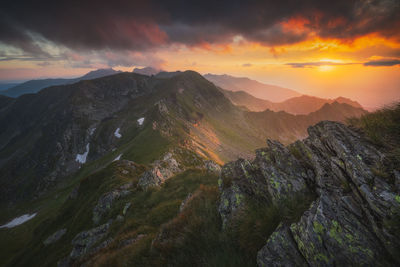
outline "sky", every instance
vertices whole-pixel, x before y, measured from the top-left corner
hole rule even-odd
[[[135,67],[151,66],[169,71],[192,69],[201,73],[228,74],[255,79],[262,82],[290,88],[305,94],[332,98],[340,96],[350,97],[367,107],[378,107],[400,99],[400,0],[343,0],[329,1],[319,0],[241,1],[229,0],[209,1],[136,0],[92,1],[33,1],[3,0],[0,9],[0,81],[8,81],[55,77],[76,77],[94,69],[111,67],[115,69],[130,71]]]

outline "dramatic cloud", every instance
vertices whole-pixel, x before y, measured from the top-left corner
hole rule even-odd
[[[309,68],[323,66],[330,66],[343,65],[347,65],[360,64],[358,63],[343,63],[337,62],[323,61],[319,61],[317,62],[302,62],[288,63],[284,64],[295,68]]]
[[[119,0],[111,2],[103,0],[93,1],[24,1],[3,1],[0,13],[0,42],[17,47],[28,53],[44,53],[42,49],[36,45],[32,33],[55,43],[76,50],[112,49],[121,50],[141,51],[176,43],[192,46],[205,43],[226,43],[231,41],[233,37],[239,35],[248,40],[271,46],[296,43],[315,35],[326,38],[350,39],[367,34],[376,33],[386,37],[399,39],[400,17],[400,2],[396,0],[345,0],[329,1],[313,0],[300,2],[295,0],[283,1],[241,1],[229,0],[213,1],[201,0],[189,1],[167,0]]]
[[[362,65],[367,66],[376,66],[374,67],[381,66],[391,66],[400,65],[400,60],[396,59],[384,59],[380,60],[375,60],[366,62]]]

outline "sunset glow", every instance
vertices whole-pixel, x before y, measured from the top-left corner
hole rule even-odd
[[[254,20],[265,7],[249,7],[249,14],[243,15],[243,25],[237,24],[233,14],[241,9],[219,15],[226,18],[212,24],[205,13],[201,24],[188,16],[164,10],[160,13],[155,3],[137,3],[132,14],[121,17],[113,11],[97,10],[99,14],[105,14],[101,22],[89,18],[85,33],[78,30],[70,32],[66,25],[76,23],[68,18],[58,19],[46,13],[54,21],[55,29],[42,29],[40,25],[29,25],[29,18],[23,18],[16,13],[3,21],[3,25],[11,25],[15,22],[25,25],[24,42],[19,41],[16,36],[3,35],[0,41],[1,52],[0,71],[0,79],[4,81],[24,80],[47,77],[71,77],[81,75],[93,69],[112,67],[119,70],[130,71],[135,67],[151,66],[168,71],[191,69],[203,73],[229,74],[239,76],[245,76],[264,82],[294,89],[302,93],[328,97],[342,96],[352,97],[356,96],[362,104],[371,107],[384,105],[400,97],[400,69],[399,65],[400,53],[399,19],[390,16],[400,9],[397,1],[378,1],[374,3],[342,4],[359,17],[350,18],[346,13],[334,13],[330,7],[310,8],[302,7],[302,12],[284,10],[285,16],[272,15],[271,19],[263,23]],[[59,31],[65,31],[71,37],[57,35]],[[189,13],[203,11],[187,9]],[[163,17],[169,17],[168,23]],[[277,10],[284,8],[278,5]],[[230,20],[234,25],[225,22]]]

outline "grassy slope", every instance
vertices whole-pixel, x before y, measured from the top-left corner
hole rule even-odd
[[[349,124],[361,130],[371,142],[381,148],[381,150],[385,151],[388,159],[386,166],[382,166],[381,175],[385,175],[385,172],[389,173],[389,170],[395,169],[399,170],[400,162],[400,103],[396,103],[391,106],[375,112],[367,114],[359,118],[353,118],[348,120]]]

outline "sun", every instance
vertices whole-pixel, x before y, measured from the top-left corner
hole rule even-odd
[[[319,70],[324,72],[333,70],[334,68],[334,66],[330,65],[322,65],[318,67]]]

